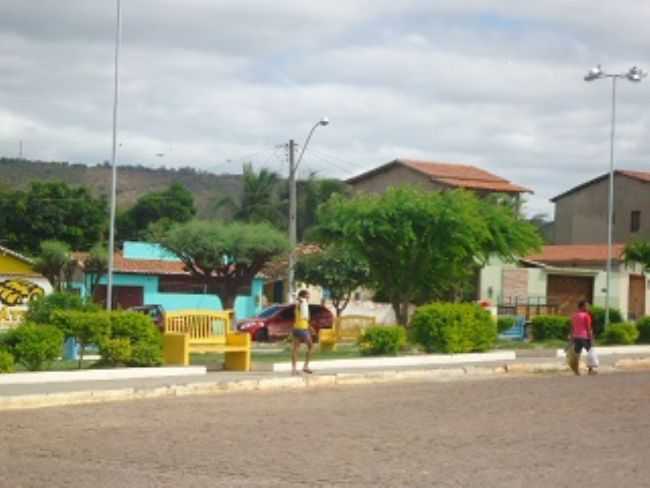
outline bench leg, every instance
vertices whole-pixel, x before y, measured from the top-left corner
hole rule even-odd
[[[166,333],[164,336],[164,345],[163,350],[164,364],[171,365],[178,365],[189,366],[189,337],[185,334]]]
[[[225,352],[225,360],[224,369],[232,371],[244,371],[248,372],[251,368],[251,354],[250,350],[245,351],[233,352]]]

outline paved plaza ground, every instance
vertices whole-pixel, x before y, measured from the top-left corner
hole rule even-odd
[[[551,376],[475,379],[442,383],[424,382],[374,386],[353,386],[285,392],[261,392],[127,402],[0,413],[0,485],[10,487],[202,487],[428,487],[626,487],[647,486],[650,479],[650,373],[619,373],[594,377]]]

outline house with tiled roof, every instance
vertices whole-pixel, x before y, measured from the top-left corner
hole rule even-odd
[[[503,193],[518,196],[524,193],[533,193],[529,189],[511,182],[477,167],[464,164],[456,164],[410,159],[397,159],[345,181],[356,191],[375,193],[381,193],[390,187],[405,185],[413,185],[430,191],[441,191],[453,189],[464,189],[476,192],[480,195],[495,193]]]
[[[545,245],[541,251],[521,258],[509,264],[494,258],[481,270],[480,283],[480,298],[519,315],[528,315],[554,313],[569,315],[574,311],[578,302],[584,300],[603,307],[606,301],[606,264],[608,252],[607,244],[582,244],[578,245]],[[619,244],[612,246],[612,270],[610,294],[610,306],[619,309],[625,319],[635,319],[650,314],[650,290],[648,278],[639,264],[625,264],[623,256],[624,245]]]
[[[555,205],[554,244],[598,244],[607,242],[608,214],[609,174],[607,173],[570,189],[550,199]],[[614,201],[613,242],[623,243],[638,239],[650,239],[650,171],[615,170],[614,175]]]
[[[155,243],[137,242],[128,241],[123,244],[123,248],[114,254],[113,297],[115,308],[126,308],[145,305],[162,305],[166,311],[189,309],[222,310],[222,304],[216,292],[206,287],[203,281],[189,272],[179,258]],[[238,318],[254,316],[261,310],[264,280],[260,277],[253,280],[250,286],[235,300],[235,313]],[[90,296],[93,279],[92,274],[82,269],[86,253],[75,253],[78,269],[75,286],[83,296]],[[104,303],[106,298],[106,276],[102,276],[92,294],[95,301]]]

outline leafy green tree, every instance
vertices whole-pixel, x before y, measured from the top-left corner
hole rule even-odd
[[[307,255],[300,258],[296,265],[296,279],[311,285],[316,285],[328,290],[338,317],[347,306],[354,290],[368,283],[370,278],[368,266],[364,259],[352,254],[348,248],[340,246],[331,246],[320,252]]]
[[[56,291],[62,291],[66,275],[68,275],[72,265],[72,258],[69,246],[64,242],[52,240],[46,240],[41,243],[39,255],[34,264],[34,269],[48,279]]]
[[[317,178],[315,173],[312,173],[307,180],[298,182],[297,191],[297,236],[300,241],[304,240],[309,230],[317,224],[317,216],[318,208],[329,200],[333,195],[338,194],[345,196],[350,195],[350,189],[344,182],[334,179],[329,179]]]
[[[249,287],[256,274],[273,258],[288,251],[288,243],[285,235],[267,223],[224,223],[213,221],[193,221],[175,226],[160,240],[162,245],[181,259],[191,273],[203,279],[208,289],[216,293],[226,309],[233,309],[236,295]]]
[[[119,215],[116,224],[119,241],[132,240],[139,240],[145,236],[150,225],[163,221],[167,222],[169,227],[174,223],[180,223],[189,221],[197,214],[192,193],[180,183],[173,183],[164,191],[148,193],[139,198],[134,206]]]
[[[641,264],[644,268],[645,271],[650,271],[650,242],[639,240],[626,245],[624,252],[625,264],[637,263]]]
[[[85,250],[99,240],[105,228],[107,219],[107,206],[104,198],[94,198],[87,189],[71,187],[62,182],[33,182],[28,191],[5,192],[0,194],[0,233],[4,245],[16,250],[34,255],[38,254],[40,242],[44,240],[57,240],[63,242],[75,250]]]
[[[104,311],[89,312],[74,310],[60,310],[54,312],[52,316],[52,324],[56,326],[66,337],[73,337],[79,345],[79,357],[78,368],[81,370],[86,348],[92,344],[99,344],[109,336],[111,327],[110,314]]]
[[[267,222],[278,227],[284,227],[286,223],[286,216],[285,205],[279,197],[278,191],[281,179],[278,174],[266,168],[256,171],[250,162],[243,165],[243,186],[241,199],[237,201],[230,197],[222,198],[215,204],[217,209],[224,208],[230,211],[233,219],[245,222]]]
[[[103,275],[107,274],[108,268],[108,254],[107,245],[103,243],[98,243],[93,246],[83,262],[84,274],[89,277],[89,287],[88,292],[90,297],[94,298],[97,286]]]
[[[541,240],[535,228],[520,217],[510,205],[478,198],[475,194],[463,191],[427,192],[408,187],[390,189],[382,195],[362,194],[350,199],[334,196],[319,212],[319,236],[328,242],[339,243],[349,246],[353,252],[365,260],[369,268],[371,283],[386,294],[401,324],[407,324],[409,303],[422,303],[455,291],[459,283],[467,279],[468,269],[485,262],[493,253],[508,261],[539,247]]]

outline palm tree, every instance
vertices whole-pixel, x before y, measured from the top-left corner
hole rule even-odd
[[[217,202],[214,209],[229,208],[234,219],[247,222],[268,222],[278,227],[286,227],[286,218],[283,209],[284,205],[278,194],[278,190],[281,180],[278,174],[264,167],[256,172],[253,168],[252,163],[244,163],[243,168],[243,187],[241,199],[238,203],[231,197],[225,197]]]

